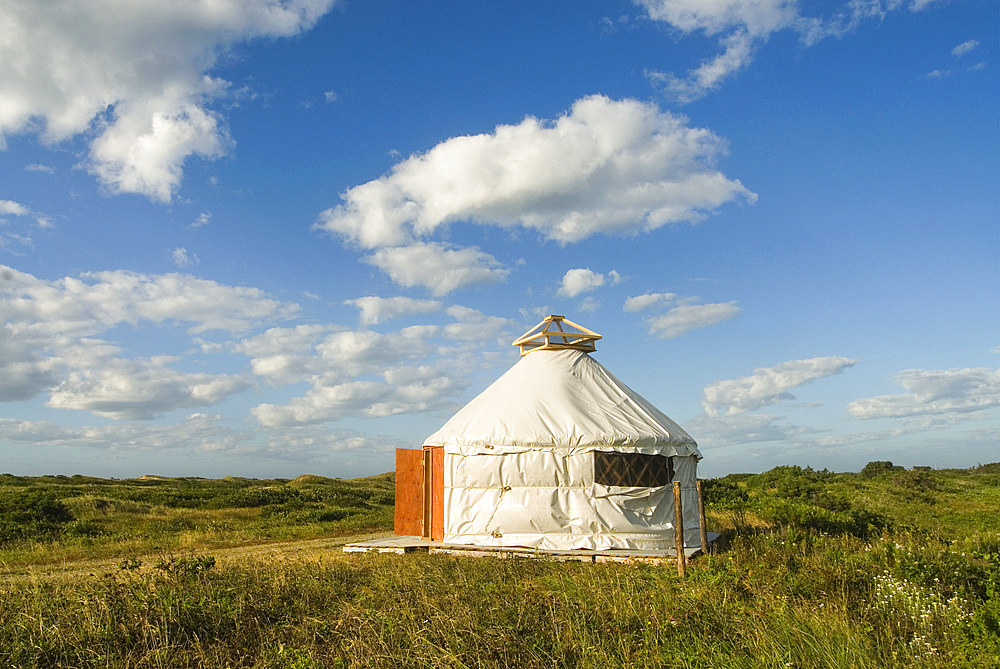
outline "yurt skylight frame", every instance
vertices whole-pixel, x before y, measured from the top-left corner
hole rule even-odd
[[[511,344],[520,347],[520,356],[539,350],[557,350],[568,349],[592,352],[596,350],[596,343],[602,336],[559,315],[550,315]]]

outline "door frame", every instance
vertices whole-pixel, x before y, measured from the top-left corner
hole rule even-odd
[[[444,449],[440,446],[425,446],[423,448],[424,475],[423,508],[423,527],[422,538],[434,541],[443,541],[444,526]]]

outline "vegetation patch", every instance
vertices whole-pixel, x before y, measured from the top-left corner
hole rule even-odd
[[[391,476],[345,481],[158,480],[159,492],[216,489],[198,508],[154,505],[133,498],[125,482],[0,481],[1,493],[62,492],[74,519],[61,521],[61,533],[19,539],[4,553],[42,574],[46,560],[87,538],[66,536],[74,522],[100,522],[106,534],[90,538],[97,553],[117,552],[116,567],[70,579],[7,576],[0,587],[0,665],[51,667],[472,667],[507,668],[731,667],[872,668],[1000,666],[1000,494],[987,470],[904,472],[892,469],[871,477],[788,467],[753,476],[741,475],[703,482],[710,528],[723,534],[712,553],[693,560],[683,581],[670,566],[568,563],[526,559],[478,559],[437,555],[375,555],[317,551],[283,559],[216,560],[212,551],[226,535],[233,542],[260,539],[262,532],[286,536],[330,536],[357,522],[386,530],[391,527]],[[123,528],[145,516],[161,544],[179,535],[195,537],[186,550],[137,551]],[[892,493],[914,487],[936,499],[932,506]],[[260,506],[224,506],[219,499],[265,499]],[[306,518],[326,512],[347,514],[329,522]],[[933,476],[933,490],[916,473]]]
[[[8,544],[18,541],[42,541],[58,537],[64,526],[74,519],[69,509],[57,495],[51,492],[27,488],[15,487],[8,489],[0,489],[0,545]]]
[[[191,477],[168,478],[152,476],[123,480],[76,476],[15,477],[8,474],[0,476],[0,559],[12,566],[40,560],[113,557],[128,553],[180,550],[195,547],[219,547],[381,530],[393,521],[394,474],[352,480],[304,477],[291,481],[284,479],[257,480],[233,477],[210,479]]]

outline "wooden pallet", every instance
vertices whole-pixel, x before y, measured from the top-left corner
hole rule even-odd
[[[343,545],[343,552],[371,552],[404,554],[414,552],[423,552],[478,557],[497,557],[504,558],[513,557],[540,558],[562,561],[642,563],[673,563],[677,560],[675,549],[657,550],[619,549],[597,550],[558,550],[523,547],[500,547],[452,544],[426,540],[415,536],[394,536]],[[689,547],[684,550],[685,558],[691,558],[701,553],[701,547]],[[709,542],[715,541],[720,535],[716,533],[708,533]]]

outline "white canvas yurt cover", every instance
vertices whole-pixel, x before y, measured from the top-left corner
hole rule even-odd
[[[489,546],[522,546],[546,549],[668,549],[674,546],[672,481],[681,481],[686,545],[699,545],[699,532],[696,491],[696,465],[701,456],[694,441],[680,426],[628,387],[589,355],[600,336],[558,316],[550,316],[514,344],[522,347],[522,359],[426,440],[425,447],[444,449],[443,542]]]

